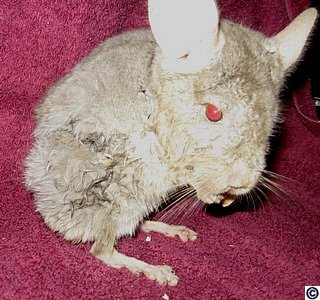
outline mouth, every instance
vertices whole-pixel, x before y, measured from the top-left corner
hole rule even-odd
[[[227,207],[229,206],[236,200],[237,196],[235,194],[225,193],[221,193],[223,194],[213,195],[207,195],[203,197],[200,198],[202,202],[206,203],[207,204],[219,204],[223,206],[223,207]],[[198,196],[199,198],[199,195]]]

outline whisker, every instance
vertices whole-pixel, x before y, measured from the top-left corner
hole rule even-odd
[[[285,181],[292,182],[297,184],[301,184],[302,183],[296,180],[280,174],[273,172],[269,170],[263,170],[259,172],[262,172],[260,173],[267,174],[267,175],[272,177],[274,178],[281,179]]]
[[[256,207],[255,198],[254,200],[253,196],[251,192],[249,195],[249,200],[252,200],[250,201],[253,207],[253,210],[256,211]],[[251,206],[250,209],[252,209]]]
[[[176,222],[184,211],[185,211],[190,204],[190,200],[185,200],[180,202],[172,209],[166,214],[166,219],[165,219],[168,223],[168,221],[172,222]],[[174,211],[174,214],[170,214],[173,213]]]
[[[185,218],[189,217],[192,213],[193,211],[194,213],[197,209],[197,207],[202,203],[198,200],[196,200],[189,208],[184,214],[181,219],[180,222],[182,222]]]
[[[184,197],[185,194],[189,192],[194,190],[193,187],[188,187],[190,186],[186,187],[185,187],[181,189],[179,189],[175,192],[168,195],[168,199],[164,202],[169,203],[173,200],[175,201],[178,200],[179,200]]]
[[[176,217],[175,220],[179,220],[178,223],[181,223],[184,218],[184,217],[186,214],[194,204],[195,202],[190,200],[186,200],[185,202],[184,200],[184,205],[181,205],[180,208],[177,213],[175,217]]]
[[[266,199],[268,199],[268,195],[267,194],[263,189],[263,188],[258,185],[255,189],[254,191],[256,196],[257,201],[258,199],[258,205],[263,209],[261,210],[265,210],[266,206]]]
[[[176,199],[165,208],[161,213],[162,214],[159,218],[158,220],[160,221],[164,220],[164,218],[168,217],[169,213],[173,210],[173,208],[177,209],[177,205],[180,203],[184,203],[183,202],[182,200],[190,197],[190,198],[196,195],[196,191],[191,187],[184,189],[184,192],[181,192],[179,197]]]
[[[186,187],[179,188],[173,193],[170,194],[170,198],[176,197],[180,195],[184,192],[187,191],[195,189],[191,186],[184,186]]]
[[[262,176],[261,182],[262,186],[263,186],[274,195],[281,199],[284,197],[289,197],[290,195],[284,190],[282,186],[274,182],[267,178],[263,177]]]

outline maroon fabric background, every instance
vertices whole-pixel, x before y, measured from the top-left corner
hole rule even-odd
[[[46,0],[4,1],[0,5],[0,239],[0,299],[162,299],[164,292],[172,299],[303,299],[304,285],[320,285],[320,236],[319,232],[320,216],[320,139],[307,128],[297,112],[293,101],[287,101],[284,106],[285,120],[280,137],[273,147],[276,151],[271,170],[293,179],[280,182],[289,193],[287,197],[270,197],[268,203],[255,212],[242,210],[223,217],[212,216],[202,211],[183,219],[181,223],[195,229],[199,235],[197,242],[184,244],[177,238],[171,239],[152,233],[152,242],[145,242],[146,234],[140,233],[134,238],[123,239],[119,244],[120,251],[152,263],[165,263],[173,266],[180,278],[179,284],[175,287],[161,286],[141,276],[136,278],[125,269],[115,270],[92,258],[88,251],[90,244],[74,245],[65,241],[49,230],[34,211],[33,197],[25,191],[23,184],[23,160],[32,143],[31,134],[34,127],[33,110],[43,93],[104,38],[129,29],[148,26],[145,0],[80,0],[76,1]],[[288,22],[308,5],[308,1],[252,0],[241,1],[221,0],[220,5],[222,16],[242,23],[271,35],[284,27]],[[304,85],[294,95],[296,102],[307,116],[313,117],[308,86]]]

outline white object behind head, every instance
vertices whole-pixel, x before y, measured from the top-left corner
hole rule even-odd
[[[219,31],[219,14],[214,0],[148,0],[149,14],[149,19],[152,31],[158,44],[162,51],[164,67],[171,71],[182,73],[196,72],[208,67],[223,43],[223,38]]]

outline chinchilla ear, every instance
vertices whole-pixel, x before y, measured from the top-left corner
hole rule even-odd
[[[287,69],[288,68],[297,61],[302,51],[307,40],[309,34],[314,25],[316,19],[318,14],[316,8],[309,8],[303,12],[292,21],[286,28],[270,39],[270,40],[275,47],[275,51],[278,51],[282,59],[284,67]]]
[[[164,68],[170,71],[181,73],[192,73],[200,71],[209,66],[211,62],[216,56],[224,41],[223,35],[219,30],[219,15],[216,4],[214,0],[149,0],[148,3],[150,25],[155,38],[162,52],[162,63]]]

